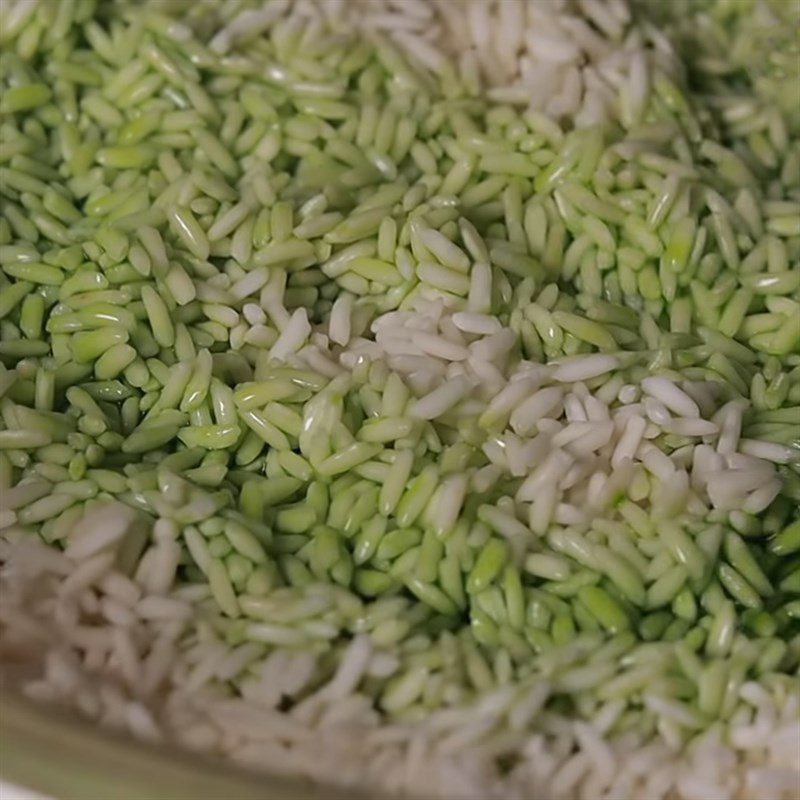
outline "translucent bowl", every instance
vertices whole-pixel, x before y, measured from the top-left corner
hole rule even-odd
[[[58,708],[35,704],[7,687],[0,689],[0,780],[58,800],[367,800],[366,794],[248,771],[207,756],[191,754],[167,744],[149,745],[103,729],[82,718]]]

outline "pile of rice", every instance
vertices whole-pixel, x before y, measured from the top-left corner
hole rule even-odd
[[[169,740],[267,772],[424,797],[526,800],[789,800],[800,793],[800,114],[795,104],[800,13],[779,3],[690,0],[665,7],[614,0],[317,0],[122,2],[15,0],[0,8],[0,659],[25,694],[151,741]]]

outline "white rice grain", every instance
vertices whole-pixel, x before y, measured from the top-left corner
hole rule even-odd
[[[666,378],[658,376],[651,376],[642,380],[641,386],[646,393],[660,401],[671,411],[681,417],[697,418],[701,415],[696,402],[673,382]]]
[[[569,383],[586,380],[615,370],[619,365],[618,358],[600,353],[582,357],[560,364],[553,374],[553,379],[560,382]]]
[[[467,396],[472,387],[472,383],[466,376],[458,376],[440,386],[411,404],[408,413],[413,416],[423,419],[434,419],[439,417]]]
[[[519,435],[527,435],[535,430],[537,422],[543,417],[556,415],[562,403],[563,390],[557,387],[549,387],[540,390],[517,406],[512,412],[510,418],[510,424],[513,430]]]
[[[135,518],[135,512],[129,507],[117,502],[106,504],[85,514],[79,525],[74,527],[64,552],[67,557],[76,561],[85,559],[120,542],[124,536]]]

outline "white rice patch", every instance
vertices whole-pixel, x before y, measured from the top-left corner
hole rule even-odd
[[[192,607],[189,603],[165,597],[149,596],[141,599],[136,606],[136,610],[141,618],[149,620],[168,621],[189,619],[192,615]]]
[[[659,400],[653,397],[646,397],[643,402],[643,408],[648,418],[657,426],[662,427],[671,423],[672,418],[666,406]]]
[[[464,346],[450,341],[443,336],[439,336],[422,331],[417,331],[412,333],[411,341],[422,353],[448,361],[462,361],[468,358],[469,352]]]
[[[288,6],[288,0],[272,0],[259,10],[243,10],[231,20],[226,27],[220,30],[212,40],[209,46],[212,50],[221,55],[229,51],[239,38],[244,35],[253,36],[258,34],[267,29],[282,16]]]
[[[628,418],[622,435],[618,441],[611,457],[611,462],[612,466],[616,467],[624,460],[633,458],[642,440],[646,425],[646,420],[641,416],[637,415],[633,415]]]
[[[300,308],[294,312],[270,351],[270,355],[274,358],[284,360],[300,349],[307,339],[311,332],[311,327],[309,323],[306,309]]]
[[[619,363],[615,357],[602,354],[582,357],[559,365],[553,374],[553,379],[560,382],[569,383],[587,380],[612,371],[618,367]]]
[[[781,480],[777,478],[772,478],[750,493],[742,505],[742,509],[745,513],[754,514],[758,514],[766,510],[781,492],[782,484]]]
[[[693,418],[700,417],[700,411],[696,402],[673,382],[666,378],[654,376],[645,378],[642,382],[642,389],[649,395],[660,401],[668,409],[679,416]]]
[[[489,315],[472,312],[457,312],[452,315],[453,322],[459,330],[469,333],[479,335],[487,335],[499,332],[502,326],[498,319]]]
[[[562,404],[563,390],[557,387],[549,387],[538,391],[517,406],[512,412],[510,418],[510,425],[515,432],[520,435],[527,435],[534,431],[539,420],[548,416],[558,416],[558,411]]]
[[[80,525],[73,529],[75,533],[70,536],[64,552],[67,557],[73,560],[81,560],[98,553],[120,543],[135,518],[135,514],[131,508],[120,503],[108,503],[84,515]]]
[[[719,426],[709,420],[681,418],[669,420],[664,426],[665,431],[681,436],[696,437],[705,437],[717,435],[719,432]]]
[[[741,434],[744,409],[742,403],[737,401],[732,401],[720,409],[711,420],[720,425],[721,431],[717,444],[717,451],[722,454],[730,454],[736,452]]]
[[[739,439],[739,449],[741,453],[778,464],[788,464],[800,460],[800,451],[796,448],[760,440],[746,439]]]
[[[33,478],[24,480],[12,488],[5,488],[0,495],[0,508],[4,511],[14,511],[15,509],[23,507],[34,501],[43,497],[50,493],[52,486],[48,481],[40,480]]]
[[[466,376],[459,376],[441,385],[412,404],[409,410],[410,415],[423,419],[434,419],[440,416],[464,399],[472,387],[472,383]]]
[[[89,557],[74,568],[61,584],[59,593],[61,598],[73,597],[92,585],[109,571],[115,559],[115,554],[111,552],[99,552]]]

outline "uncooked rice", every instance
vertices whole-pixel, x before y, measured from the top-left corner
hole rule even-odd
[[[0,7],[0,663],[31,699],[66,706],[106,727],[224,757],[250,769],[376,792],[471,800],[792,800],[800,795],[800,270],[800,116],[797,105],[800,10],[779,0],[463,0],[152,0],[128,2],[13,0]]]

